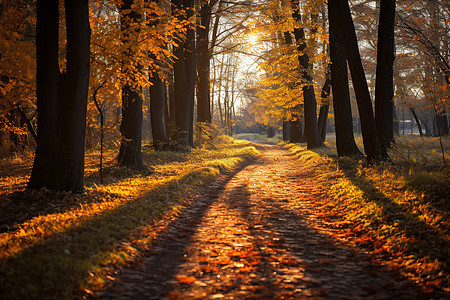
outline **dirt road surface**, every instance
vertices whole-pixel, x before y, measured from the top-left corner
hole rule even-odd
[[[315,212],[306,204],[320,196],[317,185],[305,169],[300,168],[290,152],[276,145],[262,144],[258,147],[262,154],[258,160],[246,166],[206,189],[198,201],[190,207],[156,240],[152,249],[139,263],[120,271],[113,287],[101,294],[101,299],[404,299],[428,299],[408,280],[371,263],[369,257],[361,250],[355,250],[345,246],[344,242],[331,238],[329,234],[333,229],[323,225],[313,217]]]

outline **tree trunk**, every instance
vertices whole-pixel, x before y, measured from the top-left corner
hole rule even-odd
[[[321,95],[322,99],[327,99],[326,103],[322,104],[319,110],[318,126],[322,142],[324,142],[326,138],[328,119],[329,105],[329,101],[327,98],[329,97],[330,93],[331,84],[331,80],[329,72],[327,72],[326,79],[324,84],[322,88],[322,92]]]
[[[420,136],[423,136],[423,133],[421,124],[419,119],[413,107],[409,107],[409,109],[411,112],[416,122],[419,132]]]
[[[189,117],[189,122],[188,126],[189,130],[189,135],[188,144],[191,148],[194,146],[193,139],[194,129],[193,125],[194,117],[194,102],[196,86],[196,40],[195,42],[196,33],[195,28],[189,27],[187,32],[185,50],[186,76],[186,94],[184,94],[188,97],[189,105],[188,115]],[[187,10],[187,20],[194,16],[194,0],[185,0],[184,3],[185,7]]]
[[[371,99],[360,56],[356,34],[350,10],[348,0],[343,1],[339,1],[339,5],[336,5],[337,13],[341,29],[342,34],[345,50],[347,60],[349,64],[354,88],[356,96],[361,123],[361,127],[365,152],[369,163],[380,159],[380,151],[375,121],[373,111]]]
[[[198,84],[197,105],[197,118],[198,122],[211,123],[210,92],[210,63],[209,40],[209,34],[211,15],[211,7],[209,1],[205,1],[200,10],[200,26],[197,27],[197,73],[198,75],[197,80]]]
[[[283,121],[283,141],[288,141],[290,136],[289,129],[290,129],[289,125],[289,121]]]
[[[141,138],[142,132],[141,128],[143,116],[142,109],[142,93],[126,83],[122,88],[122,117],[120,129],[122,137],[118,159],[119,164],[125,166],[132,168],[140,169],[144,168],[142,160],[141,149]]]
[[[32,136],[35,142],[37,142],[37,135],[32,123],[31,122],[32,118],[30,119],[29,119],[24,111],[20,106],[21,105],[17,105],[16,108],[17,112],[20,114],[22,122],[25,122],[26,125],[28,130]]]
[[[377,60],[376,79],[375,102],[375,117],[381,152],[381,156],[383,160],[387,160],[387,149],[394,142],[393,123],[393,109],[394,87],[393,80],[394,48],[395,4],[396,6],[396,0],[381,0],[378,30]]]
[[[398,136],[399,134],[399,121],[397,111],[397,109],[395,105],[395,101],[392,102],[393,106],[393,120],[394,118],[393,125],[393,130],[394,134]]]
[[[271,138],[275,136],[275,130],[273,126],[268,126],[266,131],[267,135],[267,137]]]
[[[323,146],[319,131],[317,124],[317,119],[316,102],[313,83],[313,79],[310,74],[310,67],[309,57],[305,50],[307,46],[305,40],[305,36],[303,28],[294,27],[294,35],[296,39],[297,46],[299,53],[298,59],[300,64],[303,84],[305,84],[302,89],[304,101],[305,130],[307,142],[307,148],[310,149]],[[298,1],[292,0],[291,2],[293,11],[292,15],[295,21],[300,22],[301,20]]]
[[[331,67],[331,79],[333,95],[333,102],[335,121],[335,128],[337,152],[340,157],[356,155],[360,154],[354,139],[349,89],[347,65],[341,29],[339,25],[336,6],[339,4],[334,1],[330,1],[328,6],[329,24],[330,47]]]
[[[299,116],[297,119],[293,120],[290,121],[290,130],[289,128],[290,137],[289,139],[291,143],[303,143],[307,141],[304,138],[302,127],[302,123]]]
[[[28,187],[35,189],[46,187],[50,189],[64,191],[83,191],[85,133],[86,129],[86,113],[89,82],[90,56],[90,42],[89,9],[88,0],[66,0],[65,5],[67,32],[67,70],[65,74],[60,74],[58,60],[59,0],[38,0],[37,5],[37,21],[36,44],[37,68],[37,97],[38,129],[36,154]]]
[[[150,91],[150,107],[151,123],[153,139],[153,145],[156,150],[160,149],[163,145],[168,143],[168,139],[164,120],[165,108],[165,94],[164,92],[165,88],[164,84],[158,74],[155,72],[150,80],[152,84],[149,89]]]
[[[144,167],[142,160],[141,149],[141,143],[142,131],[141,127],[143,118],[142,108],[143,104],[142,91],[140,87],[137,87],[127,82],[122,87],[122,117],[120,129],[121,135],[121,141],[118,158],[118,163],[121,165],[137,169],[143,169]],[[131,32],[129,32],[132,23],[140,21],[140,16],[137,12],[132,10],[133,0],[125,0],[120,7],[120,20],[123,33],[123,40],[124,44],[129,44]],[[128,49],[124,56],[127,57],[134,55],[131,49]]]
[[[193,120],[192,116],[195,88],[195,31],[191,28],[187,30],[186,42],[179,42],[179,46],[174,49],[174,54],[177,58],[174,62],[174,78],[175,100],[175,122],[177,129],[176,140],[181,147],[186,148],[190,146],[192,138],[192,128],[191,124]],[[174,7],[177,9],[187,9],[186,15],[186,19],[193,15],[193,0],[185,1],[173,0]],[[185,2],[183,7],[183,2]]]
[[[319,113],[318,121],[319,131],[321,138],[322,142],[324,142],[326,138],[327,128],[328,118],[329,106],[328,104],[324,104],[320,106]]]
[[[443,109],[440,110],[442,111],[436,111],[436,117],[435,115],[436,121],[436,128],[437,136],[443,136],[448,134],[449,132],[449,125],[447,116],[445,108]]]

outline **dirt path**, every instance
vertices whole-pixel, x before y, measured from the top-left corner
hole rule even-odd
[[[327,229],[320,229],[305,201],[318,196],[310,193],[315,183],[308,178],[308,174],[301,170],[288,151],[274,145],[261,145],[262,157],[252,165],[247,166],[229,179],[208,189],[200,200],[183,214],[155,244],[154,248],[138,265],[121,271],[115,285],[101,296],[105,299],[190,299],[194,298],[225,299],[405,299],[425,299],[406,279],[371,264],[363,252],[357,253],[328,236]]]

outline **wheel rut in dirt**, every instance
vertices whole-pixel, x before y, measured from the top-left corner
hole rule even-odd
[[[300,169],[290,152],[276,145],[261,144],[257,146],[263,155],[253,164],[248,165],[228,178],[206,189],[202,197],[169,226],[168,230],[157,239],[149,253],[137,264],[121,271],[113,286],[100,296],[104,299],[306,299],[417,299],[426,298],[406,279],[372,264],[363,252],[358,252],[329,237],[327,230],[310,217],[314,214],[306,203],[321,195],[314,190],[315,184],[304,170]]]

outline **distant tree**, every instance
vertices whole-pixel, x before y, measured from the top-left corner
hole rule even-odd
[[[64,0],[65,9],[67,40],[67,64],[65,73],[60,71],[59,58],[59,0],[37,0],[37,25],[36,40],[37,72],[37,106],[38,130],[36,154],[28,187],[34,189],[45,187],[56,190],[67,191],[83,191],[85,133],[86,127],[86,112],[89,81],[90,30],[89,23],[89,0]]]
[[[303,98],[304,102],[305,134],[306,132],[307,146],[309,149],[320,147],[323,145],[318,127],[317,120],[316,102],[313,81],[310,71],[311,66],[309,61],[309,57],[306,51],[306,44],[305,35],[303,27],[299,27],[295,26],[293,30],[299,54],[298,56],[299,64],[301,68]],[[293,19],[297,22],[301,22],[300,8],[297,0],[291,0]]]
[[[288,141],[290,136],[290,131],[289,133],[290,128],[289,125],[289,121],[283,121],[282,125],[283,141]]]
[[[328,97],[330,96],[331,88],[331,76],[328,71],[326,77],[323,87],[322,86],[321,98],[325,100],[325,102],[321,105],[319,110],[318,125],[319,130],[322,142],[325,142],[327,131],[328,120],[329,106],[329,102]]]

